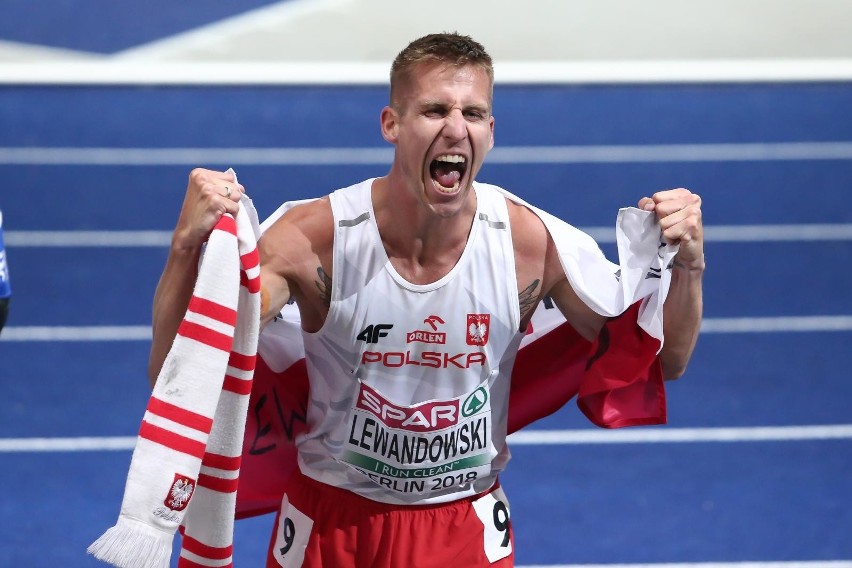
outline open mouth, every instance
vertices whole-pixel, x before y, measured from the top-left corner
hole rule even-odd
[[[436,188],[443,193],[453,193],[458,190],[460,181],[465,174],[467,165],[465,157],[458,155],[443,155],[438,157],[430,163],[430,174]]]

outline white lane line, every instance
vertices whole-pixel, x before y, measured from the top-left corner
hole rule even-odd
[[[184,165],[188,166],[209,163],[227,163],[233,165],[271,165],[294,166],[333,165],[387,165],[392,161],[393,150],[387,147],[365,148],[139,148],[73,147],[0,147],[0,164],[19,165]],[[505,164],[647,163],[662,162],[721,162],[819,160],[852,160],[852,142],[839,141],[827,142],[806,142],[651,145],[548,146],[497,147],[489,153],[488,163]]]
[[[124,231],[7,231],[4,238],[6,246],[13,247],[166,247],[170,244],[172,233],[168,231]]]
[[[783,316],[777,317],[727,318],[704,318],[701,329],[701,334],[734,333],[828,332],[839,332],[852,331],[852,316]],[[93,341],[148,341],[152,338],[150,326],[7,326],[0,335],[0,342],[47,342],[64,341],[68,342]]]
[[[705,227],[705,237],[708,242],[770,242],[840,240],[852,240],[852,224],[791,224],[779,225],[739,225],[715,226],[711,225]]]
[[[529,147],[498,147],[491,151],[487,159],[489,163],[555,164],[602,163],[685,162],[824,160],[843,160],[852,159],[852,142],[791,142],[787,143],[734,143],[712,144],[644,145],[559,146]]]
[[[5,232],[5,244],[10,247],[167,247],[171,242],[171,231],[32,231],[16,230]],[[852,240],[852,224],[791,224],[787,225],[713,225],[705,227],[705,236],[708,243],[719,242],[790,242],[843,241]],[[615,240],[615,228],[599,227],[580,227],[600,244],[611,243]]]
[[[392,148],[144,148],[20,147],[0,148],[0,164],[23,165],[143,166],[168,165],[192,166],[213,163],[227,163],[233,165],[301,166],[330,165],[389,165],[394,154]]]
[[[716,428],[655,428],[623,430],[527,430],[511,434],[508,439],[513,446],[528,445],[591,445],[614,444],[738,442],[769,442],[839,440],[852,439],[852,424],[846,425]],[[134,448],[137,437],[75,437],[71,438],[0,438],[0,453],[102,451],[129,450]]]
[[[64,438],[10,438],[0,439],[0,453],[39,452],[60,452],[132,450],[135,446],[137,437],[86,437]]]
[[[387,86],[389,65],[388,61],[189,61],[163,60],[174,48],[168,39],[118,54],[118,58],[88,60],[0,62],[0,84],[61,86],[82,85],[221,86],[310,85],[345,86],[360,85]],[[615,61],[506,61],[495,68],[495,85],[562,85],[619,84],[635,85],[665,83],[675,85],[699,83],[736,83],[840,81],[852,81],[852,58],[801,59],[750,59]],[[204,48],[208,38],[191,33],[186,36],[176,36],[179,41],[197,44]],[[205,28],[208,34],[230,35],[230,29]],[[276,14],[259,12],[248,17],[268,18]],[[162,60],[150,61],[151,56]]]
[[[845,425],[790,426],[774,427],[702,428],[659,428],[604,430],[524,430],[510,435],[509,440],[512,445],[558,445],[662,443],[729,442],[759,442],[846,439],[852,438],[852,424]]]
[[[764,224],[759,225],[705,225],[705,238],[707,243],[736,242],[803,242],[826,241],[843,241],[852,240],[852,224]],[[615,228],[601,227],[579,227],[594,238],[600,244],[615,242]]]
[[[14,341],[18,342],[61,341],[77,342],[82,341],[151,341],[151,326],[10,326],[3,329],[0,335],[0,342]]]
[[[757,317],[735,318],[707,318],[702,322],[701,333],[755,333],[778,332],[807,332],[830,331],[852,331],[852,316],[796,316],[794,317]]]
[[[524,565],[517,568],[852,568],[852,560],[823,560],[821,561],[752,561],[730,562],[697,562],[616,564],[571,564],[549,565]]]

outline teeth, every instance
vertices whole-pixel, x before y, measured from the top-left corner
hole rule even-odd
[[[465,163],[465,158],[460,155],[445,155],[436,157],[436,161],[452,163]]]
[[[445,187],[436,182],[433,182],[434,187],[440,191],[440,192],[449,194],[454,192],[458,190],[459,186],[458,182],[453,185],[453,187]]]

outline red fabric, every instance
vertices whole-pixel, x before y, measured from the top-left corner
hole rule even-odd
[[[290,479],[287,489],[289,503],[313,521],[302,568],[350,567],[355,568],[397,568],[402,567],[435,568],[461,567],[470,568],[512,568],[514,553],[491,564],[484,551],[484,528],[471,503],[474,497],[444,504],[425,506],[408,506],[390,505],[363,498],[351,492],[320,483],[297,473]],[[280,511],[276,518],[267,557],[267,568],[281,568],[272,553],[279,530]],[[511,545],[514,550],[513,531],[508,527]]]
[[[272,512],[279,508],[286,483],[291,474],[297,470],[295,437],[306,430],[306,418],[308,394],[308,381],[305,360],[300,360],[282,372],[273,372],[262,358],[258,357],[248,411],[243,448],[243,459],[240,473],[236,515],[238,519]]]
[[[637,325],[639,306],[638,302],[619,317],[609,320],[594,343],[585,340],[566,322],[520,350],[512,374],[508,431],[512,433],[554,412],[577,395],[577,406],[593,424],[606,428],[613,428],[666,423],[665,392],[660,364],[656,354],[661,344]]]
[[[578,406],[591,422],[601,427],[612,428],[666,423],[665,394],[661,368],[656,354],[660,342],[646,333],[637,324],[638,302],[617,318],[610,320],[594,342],[585,341],[567,322],[519,349],[512,375],[508,427],[510,434],[554,412],[576,396]],[[305,430],[308,384],[305,363],[301,360],[281,373],[274,373],[259,356],[250,399],[237,504],[237,519],[278,510],[288,477],[296,470],[296,451],[293,441],[296,435]]]

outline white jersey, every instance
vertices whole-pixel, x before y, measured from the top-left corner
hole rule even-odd
[[[505,438],[510,376],[521,337],[519,305],[514,255],[505,196],[489,187],[476,184],[477,210],[465,248],[457,264],[439,281],[423,285],[409,283],[392,266],[380,238],[371,201],[372,179],[333,193],[330,198],[335,228],[330,310],[321,331],[303,334],[310,389],[308,432],[297,440],[300,468],[307,476],[377,501],[399,504],[445,503],[490,489],[510,458]]]

